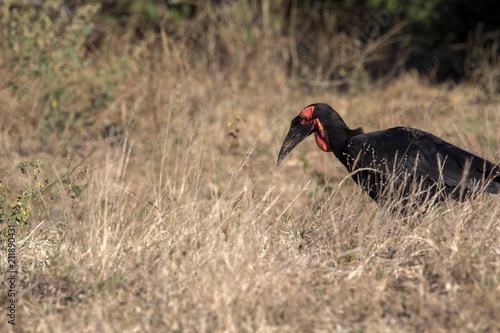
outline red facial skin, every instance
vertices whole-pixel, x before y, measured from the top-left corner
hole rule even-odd
[[[322,125],[318,118],[312,119],[312,115],[314,110],[314,106],[309,106],[301,111],[299,117],[300,123],[304,125],[309,124],[313,126],[313,130],[315,135],[316,142],[319,148],[326,152],[331,152],[331,150]]]
[[[299,117],[301,124],[305,125],[306,124],[311,124],[311,120],[314,109],[314,106],[310,106],[302,110],[299,116]]]

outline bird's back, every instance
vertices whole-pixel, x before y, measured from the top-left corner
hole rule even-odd
[[[396,127],[390,129],[357,135],[348,140],[344,149],[347,160],[348,168],[353,174],[354,179],[364,187],[373,199],[379,200],[382,192],[387,192],[387,186],[390,182],[395,186],[403,185],[403,195],[408,195],[410,183],[417,183],[423,190],[433,188],[436,193],[440,187],[447,193],[456,192],[458,187],[462,185],[462,191],[474,192],[480,188],[487,192],[494,193],[500,192],[500,167],[482,158],[453,145],[427,132],[416,129],[404,127]]]

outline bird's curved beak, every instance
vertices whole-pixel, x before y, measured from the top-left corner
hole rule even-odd
[[[289,131],[284,141],[279,154],[277,162],[278,167],[281,162],[292,149],[299,143],[311,134],[313,133],[313,126],[309,124],[304,125],[300,123],[298,116],[292,120]]]

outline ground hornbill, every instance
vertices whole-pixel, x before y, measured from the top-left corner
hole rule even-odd
[[[448,197],[460,200],[472,197],[481,192],[500,193],[500,166],[455,146],[429,133],[414,128],[398,127],[365,134],[361,128],[350,129],[336,112],[327,104],[318,103],[307,106],[291,123],[290,129],[283,143],[278,158],[278,165],[295,146],[314,132],[317,145],[325,152],[332,152],[351,174],[354,180],[378,203],[398,202],[405,205],[411,201],[413,205],[441,201]]]

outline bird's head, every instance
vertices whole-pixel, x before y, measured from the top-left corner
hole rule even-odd
[[[328,137],[326,134],[324,124],[330,120],[332,116],[338,117],[343,125],[343,122],[335,111],[327,104],[318,103],[316,104],[312,104],[303,109],[298,116],[292,120],[289,131],[284,141],[279,154],[277,164],[279,165],[281,162],[292,149],[307,137],[313,133],[315,134],[316,142],[319,148],[326,152],[332,151]]]

